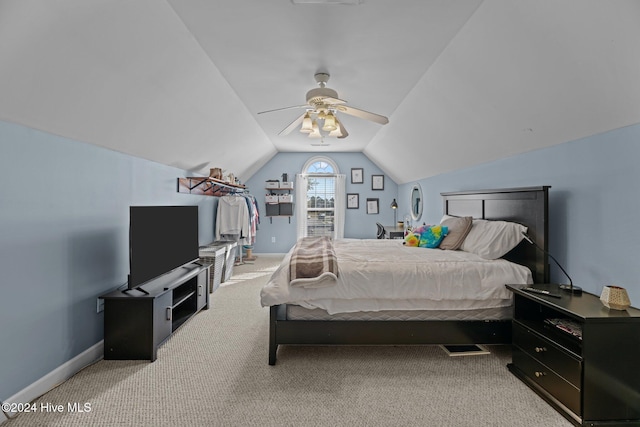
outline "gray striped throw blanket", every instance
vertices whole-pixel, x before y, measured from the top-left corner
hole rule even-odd
[[[338,264],[332,241],[329,237],[304,237],[299,240],[293,248],[290,263],[290,286],[308,288],[317,288],[321,287],[332,286],[337,283],[338,271]]]

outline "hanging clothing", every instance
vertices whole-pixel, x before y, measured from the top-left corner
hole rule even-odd
[[[252,241],[251,231],[251,227],[249,211],[245,198],[237,196],[223,196],[219,199],[216,219],[215,236],[216,240],[221,240],[221,235],[239,235],[240,244],[247,244]]]
[[[257,201],[253,195],[248,194],[244,196],[247,202],[247,205],[249,209],[250,220],[251,238],[251,242],[246,244],[252,245],[255,243],[256,237],[259,221],[259,213]]]

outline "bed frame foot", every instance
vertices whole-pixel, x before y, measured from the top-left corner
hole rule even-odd
[[[270,306],[270,314],[269,337],[269,365],[274,366],[276,363],[276,357],[278,346],[276,338],[276,326],[277,314],[278,306]]]
[[[276,358],[277,346],[276,348],[272,350],[270,347],[269,354],[269,365],[274,366],[276,363]]]

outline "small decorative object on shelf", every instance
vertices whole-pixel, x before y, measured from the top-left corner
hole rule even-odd
[[[625,310],[631,305],[626,289],[621,287],[612,285],[608,285],[603,288],[600,298],[601,301],[607,308],[617,310]]]
[[[210,172],[209,177],[214,179],[221,180],[222,180],[222,169],[220,168],[210,168]]]

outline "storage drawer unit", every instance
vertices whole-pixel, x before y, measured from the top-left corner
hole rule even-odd
[[[508,364],[508,369],[576,426],[640,426],[640,371],[635,367],[640,359],[640,310],[631,307],[625,311],[610,310],[603,306],[597,296],[585,292],[579,296],[561,292],[556,285],[535,285],[535,287],[561,293],[561,299],[523,291],[514,286],[506,285],[514,294],[514,315],[512,333],[512,363]]]
[[[564,405],[577,414],[581,413],[580,400],[580,389],[575,385],[567,381],[551,369],[517,347],[514,347],[512,356],[514,365],[518,367],[526,376],[560,401]]]
[[[581,359],[568,354],[565,350],[535,332],[528,329],[517,323],[515,323],[512,330],[513,336],[513,345],[551,369],[576,387],[580,388],[582,365]]]

